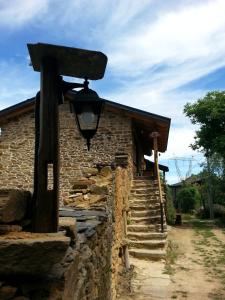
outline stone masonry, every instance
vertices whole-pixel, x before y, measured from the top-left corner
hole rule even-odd
[[[131,153],[132,143],[132,135],[131,120],[128,118],[110,111],[105,108],[100,120],[98,132],[91,142],[91,149],[87,152],[86,142],[80,134],[75,123],[74,115],[70,112],[68,103],[64,103],[60,108],[60,199],[63,201],[68,198],[74,179],[82,177],[84,168],[95,168],[97,164],[106,165],[110,165],[114,163],[116,153]],[[34,113],[27,113],[13,119],[1,128],[2,132],[0,138],[0,188],[12,188],[28,190],[32,191],[33,187],[33,170],[34,148]]]
[[[0,275],[0,294],[5,292],[3,299],[26,300],[50,299],[69,300],[114,300],[129,262],[127,261],[128,245],[132,243],[127,239],[127,220],[131,210],[131,215],[135,218],[133,208],[129,204],[129,199],[133,175],[133,136],[132,119],[122,114],[114,111],[106,106],[100,120],[99,128],[95,136],[91,141],[91,150],[87,151],[86,142],[80,134],[75,123],[74,116],[70,111],[68,103],[64,103],[60,108],[60,231],[58,236],[35,236],[30,233],[30,200],[25,206],[26,212],[20,220],[15,218],[10,220],[5,217],[9,215],[5,209],[6,205],[11,205],[14,193],[28,195],[30,199],[33,188],[34,138],[34,116],[33,112],[23,114],[10,120],[2,126],[0,141],[0,186],[3,196],[0,200],[0,214],[7,213],[0,220],[0,252],[7,253],[3,248],[8,246],[13,252],[16,246],[23,260],[24,258],[21,246],[26,248],[27,254],[34,247],[34,256],[38,254],[38,245],[45,245],[55,260],[49,260],[49,265],[41,260],[46,258],[44,254],[36,259],[42,262],[43,268],[40,268],[40,274],[36,274],[38,270],[34,257],[28,255],[31,260],[26,264],[30,266],[30,273],[26,275],[26,270],[22,272],[13,270],[13,266],[18,264],[13,261],[7,272],[8,276]],[[62,245],[59,255],[53,251],[56,243]],[[11,195],[9,200],[3,198],[8,191]],[[40,277],[40,284],[35,284],[36,276]],[[131,241],[132,237],[131,228],[129,224],[129,235]],[[12,294],[11,298],[7,298],[8,289]],[[67,218],[72,218],[72,223]],[[31,281],[27,279],[31,275]]]
[[[163,210],[163,225],[164,233],[161,232],[161,215],[158,185],[157,181],[150,180],[147,178],[140,178],[132,181],[132,187],[130,197],[130,208],[131,210],[130,223],[128,226],[128,235],[130,248],[129,252],[133,257],[145,259],[154,260],[165,258],[166,254],[166,249],[165,251],[167,233],[166,220],[165,215]]]

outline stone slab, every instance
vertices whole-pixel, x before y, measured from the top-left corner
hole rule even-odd
[[[70,237],[73,240],[75,240],[77,235],[76,220],[75,218],[69,217],[60,217],[59,220],[59,230],[64,230],[66,231],[66,235]]]
[[[46,233],[48,234],[40,233],[19,232],[15,233],[10,233],[6,235],[0,237],[0,275],[8,276],[19,275],[42,275],[50,271],[54,264],[59,263],[63,258],[65,254],[70,242],[70,238],[67,237],[60,233]]]

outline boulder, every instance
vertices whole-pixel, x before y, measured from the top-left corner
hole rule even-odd
[[[102,195],[102,194],[104,195],[108,193],[108,187],[106,186],[92,185],[90,188],[90,192],[93,194]]]
[[[6,286],[2,286],[0,289],[0,299],[3,300],[8,300],[13,298],[17,291],[17,288],[13,286],[5,285]]]
[[[87,189],[90,185],[95,183],[95,181],[91,179],[81,179],[79,180],[75,180],[73,183],[73,188],[74,190],[79,189]]]
[[[2,193],[0,191],[0,223],[8,223],[17,222],[23,219],[26,214],[30,200],[31,200],[31,193],[28,191],[10,190],[10,191]]]
[[[111,167],[107,166],[106,166],[102,168],[100,172],[100,175],[107,178],[107,179],[111,179],[112,177],[112,172]]]
[[[107,199],[108,198],[104,195],[91,195],[89,201],[90,205],[96,204],[99,203],[97,204],[101,203],[105,203]]]
[[[22,226],[16,225],[12,225],[0,224],[0,234],[4,234],[10,232],[18,232],[22,231]]]

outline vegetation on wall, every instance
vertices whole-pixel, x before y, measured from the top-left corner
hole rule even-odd
[[[169,225],[173,225],[175,222],[176,214],[176,210],[174,206],[170,189],[167,185],[166,188],[166,216],[167,222]]]

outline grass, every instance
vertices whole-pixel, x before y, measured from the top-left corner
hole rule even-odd
[[[179,250],[178,245],[174,242],[169,240],[168,243],[167,249],[166,262],[164,272],[164,274],[173,275],[175,271],[175,264],[179,254]]]
[[[196,235],[198,236],[198,240],[192,241],[196,250],[201,258],[199,262],[202,265],[206,268],[206,272],[212,276],[212,278],[220,280],[223,289],[225,286],[225,244],[218,239],[213,232],[212,229],[215,228],[215,223],[211,220],[200,220],[189,216],[185,219],[189,221],[187,221],[195,231]],[[220,293],[210,294],[210,297],[215,300],[223,299]]]

